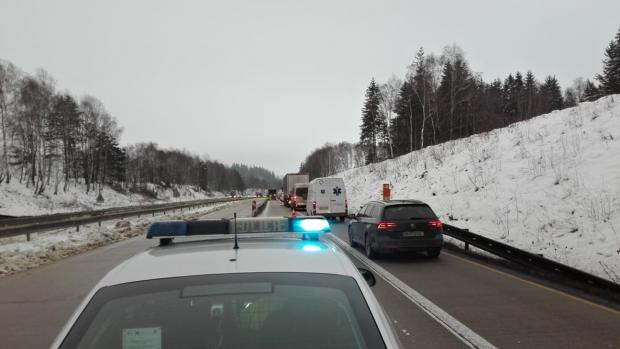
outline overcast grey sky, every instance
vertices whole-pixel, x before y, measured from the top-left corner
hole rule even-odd
[[[620,27],[620,1],[535,0],[531,1],[263,1],[66,1],[0,0],[0,58],[8,60],[30,73],[42,66],[56,78],[58,87],[79,96],[89,94],[99,98],[124,128],[122,144],[153,141],[162,146],[186,149],[227,163],[238,162],[262,165],[280,174],[293,171],[311,150],[327,142],[356,141],[359,134],[360,112],[365,90],[372,76],[382,83],[392,74],[402,77],[420,45],[428,52],[440,53],[443,46],[455,43],[463,48],[472,69],[483,74],[485,80],[506,76],[510,72],[532,70],[540,80],[547,74],[555,74],[564,88],[579,76],[591,77],[601,69],[604,48]]]

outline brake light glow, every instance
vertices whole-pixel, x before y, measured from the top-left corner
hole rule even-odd
[[[442,229],[443,227],[443,223],[439,220],[432,220],[428,222],[428,226],[434,229]]]
[[[377,229],[381,230],[385,230],[392,229],[396,227],[396,223],[394,222],[387,222],[383,221],[378,223]]]
[[[312,203],[312,207],[315,211],[316,209],[316,203],[315,199]]]

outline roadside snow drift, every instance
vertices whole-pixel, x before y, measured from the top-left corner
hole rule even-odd
[[[419,199],[429,203],[443,221],[512,245],[620,283],[620,95],[614,95],[592,102],[583,103],[576,107],[554,112],[483,134],[430,147],[390,160],[340,173],[347,185],[350,207],[355,208],[372,199],[380,199],[382,183],[391,183],[393,199]]]
[[[65,228],[39,233],[32,233],[32,241],[26,241],[25,235],[0,239],[0,277],[6,276],[94,249],[105,245],[139,236],[145,237],[149,225],[153,222],[163,220],[186,219],[191,220],[223,208],[231,204],[232,203],[219,203],[184,211],[183,213],[160,215],[152,217],[147,215],[116,220],[105,221],[100,228],[96,223],[81,226],[79,233],[75,228]]]
[[[86,194],[86,185],[73,183],[69,185],[65,193],[61,188],[55,196],[51,187],[43,195],[34,195],[31,187],[27,187],[25,183],[19,183],[18,178],[13,178],[10,184],[0,183],[0,215],[15,216],[42,215],[76,211],[97,210],[116,207],[153,204],[167,202],[198,200],[213,197],[224,197],[223,193],[216,192],[210,193],[197,190],[191,186],[184,186],[166,187],[149,184],[147,189],[158,197],[156,198],[148,197],[137,193],[125,192],[119,192],[106,185],[101,192],[104,202],[96,202],[99,192],[95,189]]]

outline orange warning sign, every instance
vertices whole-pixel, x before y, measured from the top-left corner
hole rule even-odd
[[[384,184],[383,185],[383,200],[390,200],[391,192],[390,185],[386,183]]]

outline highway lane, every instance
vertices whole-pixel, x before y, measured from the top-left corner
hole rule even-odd
[[[572,347],[620,347],[620,313],[579,300],[518,278],[495,266],[489,266],[455,253],[447,252],[434,261],[420,256],[385,257],[375,261],[382,267],[494,345],[501,348]],[[153,242],[141,237],[108,246],[19,274],[0,279],[0,348],[45,348],[78,304],[97,281],[108,271],[123,260],[152,246]],[[394,323],[403,345],[408,348],[459,348],[465,346],[460,340],[388,283],[379,277],[373,291]],[[234,211],[241,217],[250,215],[250,202],[240,202],[207,216],[211,218],[231,217]],[[291,212],[276,202],[269,202],[261,216],[287,216]],[[346,223],[331,221],[334,235],[347,242]],[[364,266],[364,261],[347,252],[358,266]]]
[[[395,329],[404,348],[467,348],[464,344],[451,333],[385,281],[377,276],[377,283],[372,289],[375,295],[392,321]],[[271,200],[262,215],[271,216],[290,216],[290,210]],[[333,220],[330,223],[334,229],[339,230],[346,225]],[[355,258],[350,259],[359,267],[367,267]],[[304,215],[302,212],[297,214]]]
[[[430,260],[422,255],[406,255],[386,256],[374,261],[402,281],[491,343],[500,348],[620,348],[620,312],[584,300],[546,287],[493,265],[484,265],[479,261],[460,254],[444,250],[438,260]],[[333,221],[332,226],[333,234],[348,243],[347,224]],[[363,253],[362,249],[358,248],[359,253]]]
[[[0,348],[47,348],[75,309],[95,284],[111,269],[128,258],[149,248],[158,242],[139,237],[110,245],[15,275],[0,278]],[[249,217],[251,213],[250,201],[241,201],[204,216],[210,218],[231,218],[236,211],[239,217]]]

